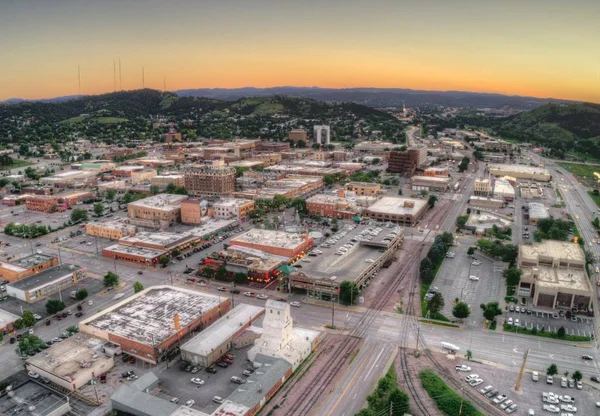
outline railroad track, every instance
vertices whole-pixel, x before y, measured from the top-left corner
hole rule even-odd
[[[411,253],[407,260],[404,262],[395,279],[382,289],[381,296],[378,296],[375,305],[364,313],[350,334],[351,341],[340,344],[335,353],[335,358],[329,364],[325,370],[315,376],[303,394],[302,399],[297,402],[293,411],[289,414],[293,416],[301,416],[308,415],[311,409],[316,403],[339,372],[342,364],[351,352],[355,350],[366,335],[372,324],[378,316],[380,311],[385,307],[393,293],[399,289],[411,268],[419,257],[425,241],[431,230],[428,230],[423,236],[421,242],[421,249]]]

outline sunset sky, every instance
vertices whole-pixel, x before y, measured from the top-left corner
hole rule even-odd
[[[189,88],[257,86],[390,87],[435,90],[460,90],[550,97],[600,102],[600,0],[297,0],[0,0],[0,100],[13,97],[38,98],[78,94],[77,65],[81,68],[82,94],[94,94],[113,91],[113,60],[121,60],[123,89],[142,88],[141,72],[144,66],[146,87],[162,89],[165,76],[168,90]]]

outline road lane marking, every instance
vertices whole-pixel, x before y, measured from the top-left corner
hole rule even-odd
[[[368,377],[370,373],[376,365],[379,359],[385,348],[382,348],[380,352],[376,358],[373,364],[367,373],[364,378],[365,380],[369,378]]]

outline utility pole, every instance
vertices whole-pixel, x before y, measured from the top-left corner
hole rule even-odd
[[[461,396],[461,401],[459,411],[459,416],[463,415],[462,414],[462,410],[464,399],[464,388],[461,388],[462,391]]]
[[[530,350],[528,348],[524,353],[523,358],[518,377],[516,383],[514,387],[515,391],[521,390],[520,389],[520,385],[522,377],[525,367],[528,356]]]
[[[393,401],[391,401],[390,404],[390,411],[389,415],[392,416],[393,416]]]
[[[331,329],[333,329],[335,328],[334,323],[334,311],[335,311],[333,299],[333,295],[332,293],[330,298],[331,300],[332,314],[332,318]]]

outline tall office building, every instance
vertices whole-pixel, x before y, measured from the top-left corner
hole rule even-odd
[[[192,166],[185,170],[184,175],[185,188],[190,196],[226,195],[235,192],[235,186],[236,170],[232,167],[225,166],[223,160],[217,160],[211,165],[200,165]]]
[[[320,125],[315,125],[314,128],[313,132],[314,132],[313,136],[315,141],[315,143],[322,145],[329,145],[330,143],[330,126]]]

